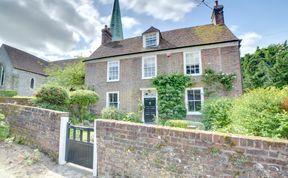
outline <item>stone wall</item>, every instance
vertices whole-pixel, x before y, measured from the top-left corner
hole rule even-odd
[[[33,98],[23,97],[19,98],[13,97],[0,97],[0,103],[7,103],[21,105],[32,106],[32,104],[31,99]]]
[[[8,122],[9,122],[11,133],[18,136],[22,137],[25,143],[37,147],[42,151],[50,155],[53,159],[58,159],[59,145],[60,131],[60,127],[61,117],[68,117],[68,113],[66,113],[49,110],[32,107],[17,105],[10,104],[6,104],[0,103],[0,111],[5,115]]]
[[[255,137],[251,137],[237,136],[199,131],[176,129],[154,126],[102,120],[97,120],[96,125],[98,160],[98,172],[100,177],[147,177],[151,178],[162,177],[215,177],[219,178],[223,177],[227,178],[238,177],[288,177],[288,140],[277,140]]]

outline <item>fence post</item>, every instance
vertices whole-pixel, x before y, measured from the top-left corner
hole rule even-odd
[[[94,124],[94,140],[93,153],[94,157],[93,155],[93,177],[97,177],[98,175],[98,163],[97,159],[98,161],[97,154],[97,133],[96,135],[97,131],[96,128],[96,123],[97,123],[95,119]]]
[[[59,146],[59,151],[58,164],[62,165],[66,164],[65,155],[66,157],[66,146],[67,130],[67,124],[69,120],[69,117],[61,117],[60,133]]]

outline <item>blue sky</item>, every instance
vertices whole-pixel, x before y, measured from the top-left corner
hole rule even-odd
[[[101,39],[101,30],[105,24],[109,24],[110,16],[112,9],[113,0],[21,0],[0,0],[0,23],[6,26],[1,25],[0,34],[0,44],[3,43],[16,47],[48,60],[55,60],[75,57],[80,55],[84,56],[88,56],[100,45]],[[282,0],[273,1],[263,0],[219,0],[219,3],[224,5],[224,12],[226,24],[239,38],[243,39],[241,51],[243,55],[247,53],[255,51],[257,46],[263,47],[273,43],[281,43],[288,39],[288,24],[286,18],[286,9],[288,6],[288,0]],[[211,9],[203,5],[198,7],[200,0],[120,0],[125,38],[132,37],[140,34],[151,26],[154,26],[162,31],[186,27],[208,24],[211,22]],[[206,0],[207,4],[213,6],[215,0]]]

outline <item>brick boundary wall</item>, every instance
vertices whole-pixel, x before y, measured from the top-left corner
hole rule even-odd
[[[97,120],[96,125],[97,163],[99,177],[147,177],[151,178],[166,177],[215,177],[219,178],[248,177],[276,177],[274,178],[288,177],[288,140],[278,140],[256,137],[239,136],[201,131],[180,129],[113,121],[101,120]]]
[[[19,105],[7,104],[0,103],[0,110],[4,115],[10,126],[10,133],[22,137],[25,144],[29,144],[38,148],[42,151],[46,153],[55,160],[58,159],[59,149],[60,129],[61,117],[68,117],[69,114],[64,112],[60,112],[44,109],[33,107]]]

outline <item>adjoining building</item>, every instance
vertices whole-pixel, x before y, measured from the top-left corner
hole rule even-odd
[[[39,87],[46,83],[47,75],[45,72],[45,68],[49,67],[58,66],[62,68],[72,63],[79,61],[79,59],[74,59],[49,62],[33,55],[5,44],[3,44],[0,49],[0,90],[13,90],[17,91],[18,95],[23,96],[32,96]]]

